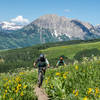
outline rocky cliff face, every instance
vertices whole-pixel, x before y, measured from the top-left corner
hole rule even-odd
[[[91,34],[90,29],[94,28],[93,27],[91,24],[79,21],[80,20],[70,19],[69,19],[65,17],[61,16],[62,17],[55,15],[46,15],[42,16],[31,23],[32,26],[33,24],[38,26],[39,27],[43,28],[48,29],[51,31],[52,36],[58,37],[60,40],[60,36],[64,35],[65,36],[69,37],[69,39],[77,38],[80,39],[85,39],[86,36],[84,35],[92,35],[92,32]]]

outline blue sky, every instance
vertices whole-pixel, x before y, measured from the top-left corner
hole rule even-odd
[[[21,21],[23,21],[30,22],[34,20],[40,16],[47,14],[56,14],[60,16],[66,16],[64,17],[79,19],[79,20],[88,22],[94,25],[99,24],[100,24],[100,0],[0,0],[0,21],[15,21],[21,19]]]

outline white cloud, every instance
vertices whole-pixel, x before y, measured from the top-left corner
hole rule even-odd
[[[12,22],[22,24],[28,24],[29,22],[30,21],[22,16],[18,16],[15,18],[11,19]]]
[[[69,9],[64,9],[64,12],[71,12],[71,10]]]

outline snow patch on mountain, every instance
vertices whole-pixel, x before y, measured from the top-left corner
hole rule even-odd
[[[23,28],[23,26],[21,25],[16,25],[15,23],[3,21],[4,22],[0,22],[0,27],[4,30],[15,30]]]
[[[52,32],[52,36],[54,36],[57,37],[59,40],[63,40],[60,38],[63,35],[70,38],[71,40],[72,36],[66,33],[59,33],[59,32],[57,32],[57,30],[54,30],[54,32]],[[59,37],[59,38],[58,37]]]
[[[100,24],[99,24],[94,27],[99,30],[100,30]]]

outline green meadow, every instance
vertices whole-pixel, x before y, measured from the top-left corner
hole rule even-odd
[[[67,44],[67,42],[63,44],[54,43],[56,44],[54,45],[50,44],[36,46],[19,49],[10,50],[2,51],[0,53],[0,100],[37,100],[37,98],[38,98],[34,92],[35,87],[37,84],[37,77],[38,77],[37,73],[37,69],[34,69],[33,64],[33,62],[37,59],[40,54],[40,53],[44,53],[50,62],[51,68],[47,69],[47,70],[43,84],[42,88],[45,89],[49,99],[52,100],[100,100],[100,43],[99,41],[97,42],[85,42],[73,44]],[[67,65],[65,66],[61,66],[57,68],[55,65],[60,56],[64,56],[64,59]]]

